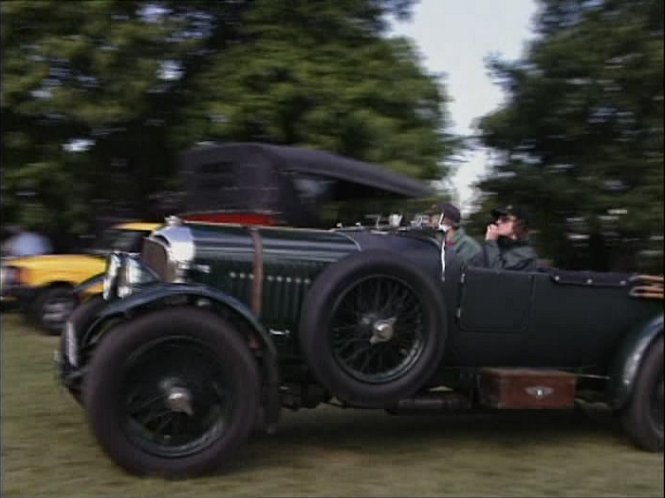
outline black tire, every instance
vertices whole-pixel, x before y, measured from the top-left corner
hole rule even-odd
[[[85,358],[87,355],[87,348],[90,338],[86,336],[86,332],[99,312],[107,303],[101,295],[96,295],[78,305],[70,315],[68,321],[72,323],[76,335],[77,347],[79,354],[79,361],[81,365],[85,362]],[[81,385],[77,384],[70,384],[66,386],[70,393],[79,404],[83,404]],[[61,333],[60,348],[61,355],[64,357],[66,348],[65,339],[66,335]]]
[[[235,329],[212,312],[191,308],[176,308],[156,311],[119,325],[108,331],[91,360],[88,374],[85,379],[84,396],[89,423],[101,446],[115,463],[133,473],[178,478],[197,475],[215,471],[229,460],[237,446],[246,440],[254,426],[259,404],[260,385],[258,367],[245,342]]]
[[[443,353],[446,331],[445,303],[439,282],[399,256],[385,250],[368,250],[351,255],[328,267],[319,275],[306,296],[299,331],[301,348],[309,367],[317,380],[337,398],[351,405],[361,407],[384,407],[419,390],[439,366]],[[366,294],[371,294],[371,300],[365,300]]]
[[[661,335],[651,346],[643,359],[635,381],[634,389],[630,399],[622,411],[621,416],[623,427],[632,441],[639,447],[646,450],[656,452],[662,452],[664,447],[663,408],[664,385],[663,380],[663,338]]]
[[[38,294],[31,307],[30,312],[30,317],[35,325],[52,335],[59,335],[64,328],[66,321],[76,305],[77,301],[76,297],[73,293],[71,287],[60,285],[41,290]]]

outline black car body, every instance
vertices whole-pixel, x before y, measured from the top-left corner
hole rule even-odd
[[[259,421],[270,431],[275,429],[281,408],[311,408],[328,401],[351,407],[386,409],[394,413],[428,410],[571,409],[576,397],[605,402],[622,416],[631,438],[644,449],[663,449],[663,330],[662,277],[558,271],[514,272],[464,266],[448,251],[442,260],[441,245],[426,228],[316,230],[184,223],[174,218],[169,225],[150,234],[139,258],[118,254],[111,256],[105,278],[105,299],[83,304],[70,321],[62,341],[59,367],[63,381],[77,397],[82,394],[93,430],[110,457],[132,472],[186,475],[209,471],[223,463]]]

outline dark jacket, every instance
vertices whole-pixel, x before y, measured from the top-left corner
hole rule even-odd
[[[447,242],[447,249],[452,248],[455,252],[464,262],[468,262],[481,253],[481,245],[475,240],[465,233],[464,228],[457,228],[454,235],[451,240]]]
[[[500,269],[526,271],[532,271],[537,269],[537,255],[535,251],[528,240],[524,241],[515,241],[501,236],[498,241],[493,241],[489,240],[484,243],[481,252],[473,258],[470,264],[474,266],[478,266],[496,269]]]

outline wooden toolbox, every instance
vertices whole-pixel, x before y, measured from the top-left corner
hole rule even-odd
[[[482,406],[500,409],[565,409],[572,408],[575,400],[576,382],[576,376],[567,372],[552,370],[520,369],[510,368],[484,368],[479,373],[479,401]]]

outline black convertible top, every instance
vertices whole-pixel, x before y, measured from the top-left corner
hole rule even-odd
[[[219,170],[230,168],[234,165],[251,166],[283,173],[300,173],[349,183],[367,187],[377,194],[381,192],[397,196],[413,198],[424,197],[432,194],[431,188],[421,182],[390,171],[382,167],[325,151],[286,146],[250,142],[244,143],[233,143],[215,144],[200,146],[185,152],[182,156],[182,163],[186,171],[195,173],[203,169],[210,173],[211,166]],[[352,193],[363,193],[362,189],[347,187],[339,193],[353,197]]]
[[[309,210],[323,202],[353,199],[384,197],[421,198],[432,194],[432,190],[422,182],[398,174],[376,165],[359,161],[328,152],[295,147],[255,143],[226,143],[200,146],[183,153],[180,159],[180,170],[186,186],[185,211],[244,210],[281,212]]]

